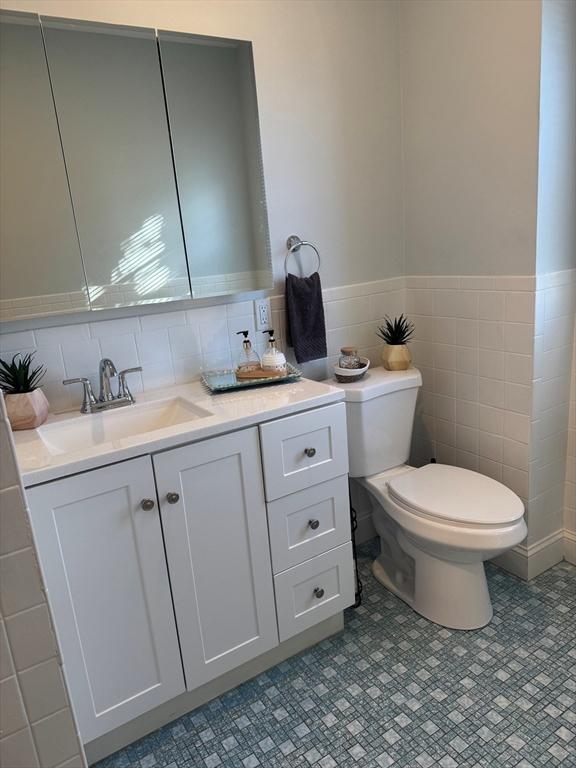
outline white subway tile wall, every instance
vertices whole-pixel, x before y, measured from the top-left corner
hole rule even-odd
[[[509,485],[527,503],[530,532],[527,547],[550,535],[562,527],[570,369],[574,308],[575,270],[536,276],[409,276],[332,288],[324,291],[328,352],[328,360],[302,366],[305,374],[313,379],[328,376],[342,345],[354,345],[376,365],[380,363],[381,344],[374,331],[385,316],[407,312],[416,324],[416,335],[411,346],[415,364],[422,370],[423,384],[418,403],[411,460],[418,465],[435,456],[437,460],[477,470]],[[255,331],[252,301],[183,311],[178,310],[123,319],[92,322],[0,335],[0,355],[34,350],[49,370],[43,387],[55,412],[78,408],[82,397],[81,386],[62,386],[62,378],[88,375],[96,387],[98,360],[109,355],[119,368],[142,365],[144,372],[130,376],[134,393],[196,380],[204,369],[231,367],[241,347],[237,332],[248,328],[258,352],[264,350],[265,338]],[[283,295],[271,298],[272,320],[281,347],[286,348],[285,307]]]
[[[85,763],[75,726],[62,673],[61,663],[36,556],[3,400],[0,394],[0,451],[2,458],[2,472],[0,478],[0,644],[0,765],[10,768],[83,768]]]
[[[568,429],[564,510],[564,527],[565,543],[564,554],[567,560],[576,565],[576,322],[574,332],[574,341],[572,353],[571,391],[570,400],[569,423]]]
[[[530,422],[530,400],[533,362],[532,345],[535,280],[529,277],[406,277],[407,310],[417,327],[413,347],[414,363],[422,370],[424,383],[418,403],[411,460],[417,464],[425,463],[433,457],[440,461],[479,471],[508,484],[527,501]]]
[[[566,532],[565,550],[575,555],[576,545],[574,404],[569,428],[570,379],[576,298],[576,269],[532,277],[406,277],[407,309],[415,323],[414,362],[422,370],[424,385],[418,402],[411,461],[421,465],[433,456],[440,461],[476,470],[501,481],[518,493],[527,506],[528,540],[517,549],[524,557],[550,546],[549,558],[561,558],[563,528]]]
[[[575,524],[576,516],[569,504],[574,504],[574,476],[576,469],[566,452],[568,416],[567,409],[574,311],[575,270],[538,277],[523,276],[485,277],[445,277],[417,276],[405,278],[405,307],[417,327],[412,350],[415,365],[423,372],[423,387],[418,400],[411,459],[415,465],[426,463],[430,458],[476,470],[501,481],[517,492],[526,504],[530,535],[519,549],[525,558],[543,542],[561,544],[563,499],[566,493],[566,526]],[[573,432],[567,453],[574,452]],[[564,474],[568,479],[564,492]]]
[[[35,351],[37,362],[47,365],[48,373],[42,385],[54,413],[78,408],[82,399],[82,388],[77,385],[62,386],[63,378],[88,376],[96,388],[99,359],[105,356],[112,358],[118,369],[141,365],[144,372],[130,375],[130,388],[135,393],[196,380],[204,369],[231,367],[242,349],[238,331],[249,330],[257,352],[263,352],[266,342],[263,334],[255,331],[253,301],[182,311],[175,311],[114,320],[96,321],[0,335],[0,355],[5,358],[21,352]],[[354,344],[375,363],[379,362],[380,343],[375,333],[377,325],[386,314],[395,315],[405,310],[405,294],[402,277],[324,290],[327,330],[328,364],[336,361],[341,346]],[[272,320],[280,347],[285,347],[285,312],[283,295],[271,298]],[[324,364],[320,375],[328,375],[328,370]]]

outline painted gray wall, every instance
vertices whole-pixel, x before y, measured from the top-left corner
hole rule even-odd
[[[500,0],[496,2],[462,2],[458,0],[412,0],[400,5],[400,26],[404,148],[405,246],[406,274],[463,275],[534,274],[535,263],[540,33],[540,3],[532,0]]]

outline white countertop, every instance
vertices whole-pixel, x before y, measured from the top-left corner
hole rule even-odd
[[[24,483],[27,487],[127,459],[218,435],[343,400],[345,392],[327,384],[304,379],[294,383],[264,387],[214,395],[209,395],[200,382],[139,394],[136,405],[106,412],[106,419],[129,409],[137,409],[139,404],[155,402],[178,397],[212,414],[203,418],[108,442],[103,442],[75,451],[56,453],[49,449],[38,430],[14,432],[17,456]],[[74,412],[50,416],[44,426],[76,419],[89,420],[95,417]]]

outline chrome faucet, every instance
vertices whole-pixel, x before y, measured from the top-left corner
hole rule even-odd
[[[133,404],[135,400],[128,386],[126,379],[127,374],[142,371],[142,366],[125,369],[118,372],[113,362],[108,358],[103,358],[99,364],[99,378],[100,388],[99,399],[95,397],[90,378],[82,377],[63,380],[64,385],[79,383],[84,386],[84,395],[82,405],[80,409],[81,413],[88,414]],[[111,392],[110,379],[118,376],[118,392],[116,396]]]
[[[110,387],[110,377],[117,377],[117,371],[113,362],[108,358],[104,358],[100,360],[99,367],[99,381],[100,385],[99,402],[109,402],[115,399]]]

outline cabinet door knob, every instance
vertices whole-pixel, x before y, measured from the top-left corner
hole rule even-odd
[[[146,511],[148,511],[152,510],[155,506],[155,504],[154,500],[149,498],[146,498],[141,501],[141,508]]]
[[[319,520],[315,519],[311,519],[308,524],[311,529],[313,530],[317,530],[319,526],[320,525]]]
[[[304,451],[305,455],[310,458],[314,457],[316,454],[316,449],[312,447],[308,447],[310,448],[305,448]]]
[[[324,589],[319,587],[315,587],[313,594],[317,599],[321,599],[324,595]]]
[[[170,504],[176,504],[179,500],[179,494],[175,492],[168,492],[166,496],[167,502]]]

